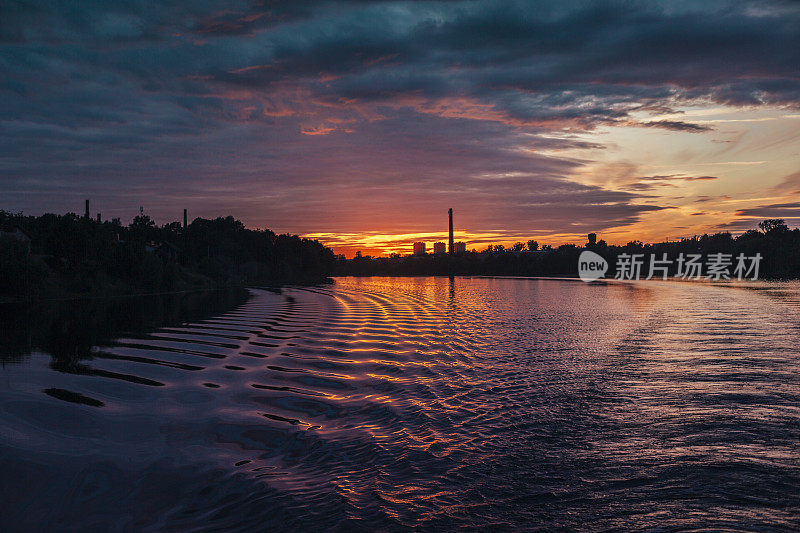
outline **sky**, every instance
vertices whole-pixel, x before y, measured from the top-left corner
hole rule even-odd
[[[411,253],[411,242],[445,240],[448,208],[454,208],[456,235],[470,249],[535,239],[542,243],[584,243],[590,231],[611,243],[660,241],[719,231],[743,232],[765,218],[784,218],[790,226],[800,225],[800,1],[535,2],[495,1],[251,1],[13,0],[0,2],[0,209],[28,214],[82,212],[85,198],[91,199],[92,213],[129,222],[141,207],[160,224],[181,219],[185,207],[191,218],[234,215],[248,226],[316,237],[345,255]]]

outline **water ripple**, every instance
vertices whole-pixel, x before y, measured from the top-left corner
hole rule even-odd
[[[10,510],[0,521],[5,530],[71,524],[76,529],[165,530],[222,529],[440,530],[445,529],[788,529],[800,526],[800,363],[797,357],[800,287],[790,283],[739,287],[675,283],[591,284],[550,280],[392,278],[384,279],[342,279],[328,287],[252,290],[250,300],[220,315],[124,337],[93,347],[90,360],[61,362],[42,353],[0,371],[3,479],[12,490],[4,499]]]

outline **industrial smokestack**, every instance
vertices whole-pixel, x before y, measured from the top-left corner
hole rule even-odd
[[[183,228],[185,229],[187,226],[187,209],[184,209],[183,212]]]
[[[448,212],[449,216],[449,230],[448,253],[452,255],[454,252],[454,248],[453,225],[453,209],[449,208]]]
[[[85,202],[85,216],[84,218],[88,220],[90,217],[90,208],[89,199],[86,199]]]

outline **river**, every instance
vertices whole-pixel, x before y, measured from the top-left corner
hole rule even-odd
[[[720,284],[668,281],[587,283],[571,280],[465,278],[338,278],[333,285],[260,290],[213,305],[200,301],[192,313],[172,313],[159,325],[125,328],[118,318],[109,332],[87,335],[79,326],[93,319],[61,317],[38,340],[10,325],[0,336],[0,494],[2,531],[325,530],[349,531],[531,529],[779,530],[800,528],[800,284],[791,281]],[[99,329],[108,328],[109,314],[122,312],[102,308]]]

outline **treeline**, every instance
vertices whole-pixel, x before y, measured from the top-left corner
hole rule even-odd
[[[583,250],[589,249],[604,257],[609,265],[608,277],[614,277],[618,257],[622,254],[644,254],[645,263],[642,268],[642,277],[646,276],[651,253],[659,258],[665,253],[673,262],[681,254],[699,254],[707,261],[711,254],[731,254],[734,265],[739,254],[751,257],[760,254],[759,278],[794,279],[800,277],[800,229],[789,229],[782,219],[768,219],[759,224],[760,230],[749,230],[735,237],[730,232],[725,232],[664,243],[645,244],[640,241],[632,241],[623,246],[607,245],[603,240],[587,242],[585,246],[567,244],[556,247],[545,246],[540,249],[537,242],[517,243],[509,249],[501,245],[490,245],[485,250],[456,254],[380,257],[358,256],[352,259],[338,259],[336,269],[337,275],[371,276],[474,275],[509,276],[562,276],[569,277],[578,275],[578,258]],[[677,275],[677,264],[673,264],[669,271],[670,275]]]
[[[229,216],[212,220],[197,218],[184,229],[178,221],[159,226],[147,215],[139,215],[126,227],[117,219],[101,222],[72,214],[32,216],[0,212],[0,296],[46,297],[55,295],[124,294],[250,284],[298,283],[322,281],[333,273],[335,261],[333,252],[317,241],[286,234],[276,235],[273,231],[246,229],[242,222]]]

